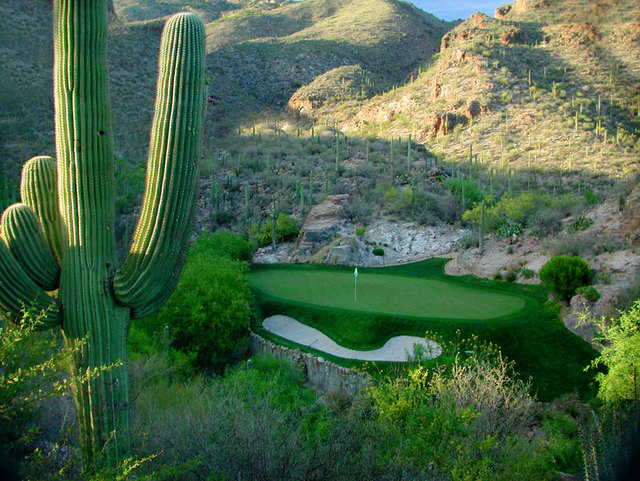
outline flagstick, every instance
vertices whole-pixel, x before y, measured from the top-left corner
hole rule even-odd
[[[358,273],[357,266],[354,271],[354,303],[357,303],[357,281]]]
[[[354,276],[354,302],[357,303],[357,276]]]

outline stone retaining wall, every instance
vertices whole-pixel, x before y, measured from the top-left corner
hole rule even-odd
[[[371,384],[371,375],[352,369],[347,369],[303,351],[278,345],[254,333],[250,333],[250,350],[252,354],[269,353],[275,358],[289,360],[302,368],[308,382],[315,387],[325,392],[331,392],[340,391],[349,394],[354,394]]]

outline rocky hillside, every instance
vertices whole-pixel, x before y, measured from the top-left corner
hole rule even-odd
[[[286,105],[295,93],[294,109],[309,96],[296,90],[313,83],[314,87],[308,94],[322,97],[342,95],[342,101],[385,91],[392,83],[401,82],[417,67],[431,58],[438,48],[441,39],[449,25],[407,3],[393,0],[307,0],[283,5],[266,12],[248,13],[244,10],[227,15],[207,25],[207,49],[215,80],[223,75],[235,81],[262,105],[280,108]],[[358,84],[356,89],[345,87],[341,93],[332,83],[349,84],[354,82]],[[226,99],[225,91],[214,89],[214,94]]]
[[[625,0],[614,2],[580,2],[572,0],[519,1],[498,10],[498,19],[477,14],[448,32],[443,38],[441,48],[433,63],[412,82],[361,104],[355,115],[341,115],[337,108],[326,114],[340,117],[340,123],[348,130],[368,133],[381,131],[388,136],[405,136],[412,133],[414,138],[449,157],[465,158],[471,147],[481,161],[497,169],[590,172],[597,176],[627,177],[638,167],[638,134],[640,127],[640,18],[637,2]]]
[[[195,10],[207,23],[209,101],[204,140],[198,229],[259,227],[277,207],[301,222],[312,207],[330,195],[350,195],[345,212],[354,225],[367,225],[382,216],[428,225],[457,222],[483,198],[491,206],[506,193],[511,197],[530,190],[554,198],[573,196],[571,206],[629,193],[627,183],[637,170],[640,147],[640,8],[635,0],[520,0],[498,9],[495,19],[478,13],[461,23],[445,23],[405,2],[393,0],[308,0],[297,2],[230,0],[113,0],[117,16],[111,23],[109,56],[119,188],[118,210],[123,236],[143,188],[145,156],[154,101],[157,49],[164,16],[180,10]],[[51,6],[41,0],[17,2],[0,2],[0,17],[13,19],[0,27],[0,168],[9,190],[16,194],[16,180],[23,161],[36,154],[53,154]],[[557,231],[561,217],[574,212],[563,203],[544,224]]]
[[[109,52],[117,154],[135,172],[144,157],[153,104],[157,51],[162,24],[166,15],[183,10],[196,11],[207,24],[208,75],[210,79],[210,102],[207,126],[207,138],[228,132],[239,119],[255,119],[261,110],[270,106],[278,111],[286,106],[292,96],[302,101],[315,96],[334,99],[368,98],[403,80],[436,52],[449,25],[407,3],[394,0],[308,0],[301,2],[222,0],[193,1],[173,0],[114,0],[117,17],[112,21]],[[23,160],[37,154],[53,154],[51,6],[40,0],[0,3],[0,15],[13,21],[3,23],[0,33],[0,59],[4,67],[0,76],[0,124],[2,128],[0,151],[3,172],[15,179]],[[211,156],[215,146],[206,142],[205,152]],[[305,93],[304,87],[313,83],[312,93]]]

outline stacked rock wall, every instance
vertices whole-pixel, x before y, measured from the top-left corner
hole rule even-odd
[[[294,363],[302,369],[309,383],[316,388],[325,392],[334,392],[338,391],[350,394],[354,394],[371,385],[372,381],[370,375],[353,369],[348,369],[298,349],[293,349],[278,345],[254,333],[250,333],[250,349],[252,354],[268,353],[275,358],[287,360]]]

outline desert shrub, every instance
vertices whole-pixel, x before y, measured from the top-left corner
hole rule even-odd
[[[377,247],[373,249],[372,253],[376,256],[384,256],[384,249],[382,248]]]
[[[206,237],[196,243],[190,251],[175,291],[163,307],[155,314],[139,322],[141,327],[156,336],[164,334],[165,326],[169,326],[172,347],[188,356],[193,367],[207,371],[222,372],[227,364],[232,364],[245,356],[248,345],[249,305],[251,297],[248,280],[248,267],[246,263],[221,254],[220,245],[227,245],[232,255],[244,255],[245,251],[240,241],[235,241],[226,234],[221,237]]]
[[[597,205],[600,201],[598,195],[593,192],[589,190],[583,192],[583,195],[587,202],[591,205]]]
[[[227,230],[219,230],[212,234],[206,233],[199,236],[196,243],[189,249],[189,255],[193,257],[222,256],[228,257],[235,260],[250,261],[253,253],[253,247],[252,243],[245,241],[242,237]]]
[[[640,299],[640,270],[637,270],[628,285],[618,296],[618,309],[624,310],[628,308],[638,299]],[[609,273],[602,272],[598,274],[601,278],[605,274]]]
[[[463,186],[464,188],[464,194],[465,204],[462,209],[466,209],[467,205],[472,205],[481,202],[485,195],[481,188],[474,180],[467,178],[463,180],[459,178],[450,177],[443,183],[452,193],[456,198],[460,199],[462,198]]]
[[[371,202],[370,204],[367,199],[362,199],[357,197],[350,202],[345,205],[345,211],[347,215],[353,222],[368,223],[372,216],[373,211]]]
[[[465,234],[459,239],[455,243],[456,248],[468,249],[473,247],[477,247],[479,243],[479,239],[478,234],[472,233]]]
[[[588,285],[591,281],[592,276],[592,272],[586,262],[579,257],[555,256],[548,261],[542,268],[539,274],[541,280],[545,286],[561,299],[568,302],[575,293],[577,288]]]
[[[33,323],[37,317],[33,312],[26,312],[19,326],[12,325],[6,320],[0,320],[0,472],[2,479],[22,479],[17,475],[25,458],[31,450],[30,446],[37,432],[36,415],[41,401],[64,392],[67,388],[66,381],[59,379],[62,367],[71,359],[72,351],[68,349],[59,350],[55,337],[51,331],[39,333],[34,330]]]
[[[529,392],[529,384],[516,379],[511,366],[500,357],[490,360],[473,356],[464,362],[457,357],[450,369],[438,368],[430,370],[421,367],[411,370],[407,376],[382,382],[369,390],[366,395],[371,402],[379,424],[387,438],[385,446],[389,458],[399,460],[405,473],[420,472],[426,479],[475,480],[553,479],[556,469],[568,469],[567,465],[558,456],[566,452],[566,446],[560,442],[553,445],[539,439],[531,439],[524,434],[535,416],[535,403]],[[553,435],[554,442],[567,440],[564,432]],[[575,439],[571,447],[575,451]]]
[[[585,230],[593,224],[593,219],[582,216],[580,216],[573,220],[568,229],[574,232]]]
[[[436,225],[447,216],[447,215],[442,207],[443,199],[430,193],[425,192],[419,189],[416,189],[412,207],[414,220],[421,224]]]
[[[389,211],[393,213],[408,213],[413,205],[415,196],[414,191],[415,190],[410,187],[399,189],[395,187],[390,187],[385,193],[385,199],[388,204]]]
[[[510,271],[505,275],[504,280],[508,282],[514,282],[517,278],[517,273],[514,271]]]
[[[562,226],[562,220],[563,216],[560,209],[542,206],[529,217],[527,224],[531,229],[532,235],[539,237],[545,237],[561,230]]]
[[[484,227],[489,230],[499,230],[503,224],[507,223],[514,226],[519,224],[521,227],[527,224],[531,216],[540,208],[548,204],[548,200],[544,195],[529,192],[525,192],[513,197],[506,193],[498,202],[492,204],[493,199],[489,198],[485,199],[486,203],[484,215]],[[466,211],[462,217],[464,221],[480,224],[482,217],[482,205],[476,205],[471,209]]]
[[[585,198],[573,193],[566,193],[556,197],[547,195],[550,206],[560,211],[564,217],[575,214],[584,209],[585,203]]]
[[[183,481],[210,479],[232,479],[255,480],[318,479],[355,481],[365,479],[398,480],[400,469],[391,476],[387,474],[389,461],[383,458],[381,446],[384,439],[369,410],[349,398],[339,403],[319,403],[316,394],[304,385],[302,373],[287,362],[257,357],[247,363],[230,370],[224,377],[207,380],[198,377],[181,383],[159,376],[143,390],[134,409],[136,430],[145,433],[144,453],[164,452],[154,463],[155,469],[160,464],[177,469],[180,473],[166,478]]]
[[[234,219],[234,217],[232,213],[228,211],[224,211],[220,211],[212,212],[211,217],[212,221],[218,226],[223,226],[231,224]]]
[[[576,294],[580,294],[586,299],[592,302],[597,301],[600,297],[600,293],[592,286],[583,286],[576,289]]]
[[[575,233],[571,234],[563,234],[554,239],[548,244],[550,252],[555,255],[562,256],[586,256],[593,253],[595,249],[596,239],[592,236],[587,236],[583,233]]]
[[[310,142],[305,145],[304,149],[305,153],[313,155],[321,153],[325,148],[317,143],[313,142]]]
[[[298,222],[287,214],[280,212],[276,220],[276,242],[284,242],[292,240],[298,235],[300,228]],[[269,219],[263,223],[259,231],[257,231],[257,225],[252,226],[252,233],[260,246],[265,246],[271,244],[273,240],[273,224],[271,219]]]
[[[549,251],[555,255],[579,256],[583,257],[591,255],[598,255],[605,252],[612,252],[621,248],[623,244],[618,238],[605,235],[594,235],[589,232],[573,232],[560,235],[548,243]]]
[[[507,220],[499,226],[498,233],[503,237],[510,237],[521,233],[523,229],[523,225],[519,222],[511,220]]]
[[[502,214],[509,220],[521,223],[525,223],[530,215],[535,210],[537,206],[545,201],[543,197],[531,192],[525,192],[513,197],[506,195],[500,200],[499,205]]]
[[[534,270],[527,268],[522,268],[520,272],[521,276],[525,279],[530,279],[534,277],[535,277],[536,274]]]
[[[367,228],[367,226],[360,226],[362,227],[357,227],[355,232],[357,237],[362,238],[366,232]]]

